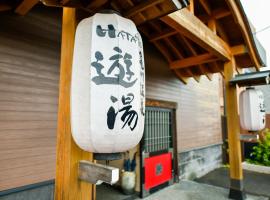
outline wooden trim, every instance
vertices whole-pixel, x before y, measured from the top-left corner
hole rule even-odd
[[[240,129],[238,112],[237,91],[237,86],[235,85],[230,85],[229,81],[233,78],[235,71],[236,65],[234,57],[231,58],[233,59],[229,62],[225,63],[224,67],[225,79],[226,104],[227,127],[228,134],[229,154],[230,174],[230,178],[239,180],[243,179],[242,160],[241,150],[240,145]]]
[[[23,0],[15,10],[15,13],[22,15],[24,15],[28,13],[39,1],[40,0]]]
[[[176,109],[173,109],[172,116],[173,121],[172,128],[173,134],[172,132],[173,140],[173,160],[174,176],[174,182],[179,182],[179,175],[180,177],[178,158],[178,153],[177,134],[178,136],[177,131],[177,120]]]
[[[62,40],[61,53],[60,81],[59,92],[58,124],[57,135],[57,155],[55,189],[55,199],[58,200],[66,199],[87,200],[92,200],[92,185],[83,181],[79,181],[78,176],[78,164],[80,160],[87,160],[92,161],[92,154],[84,151],[79,148],[75,143],[73,139],[71,134],[70,119],[70,94],[71,74],[73,53],[75,32],[76,28],[76,13],[74,8],[63,8]]]
[[[154,107],[166,108],[171,109],[177,109],[178,105],[176,102],[167,101],[161,100],[151,99],[147,98],[145,104],[145,106]]]
[[[186,9],[183,9],[168,15],[160,19],[164,22],[173,28],[186,37],[190,39],[211,53],[216,56],[225,61],[227,60],[227,61],[231,59],[231,54],[230,49],[228,44],[226,43],[220,38],[211,30],[196,17],[185,8]]]
[[[216,61],[218,58],[209,53],[205,53],[205,54],[198,55],[191,57],[176,61],[170,63],[170,68],[173,69],[177,69],[184,68],[188,67],[202,64]]]

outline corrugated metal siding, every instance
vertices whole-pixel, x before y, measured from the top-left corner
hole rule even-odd
[[[0,191],[12,188],[43,181],[53,179],[55,175],[55,157],[56,137],[57,115],[58,93],[59,67],[60,39],[60,24],[61,16],[47,8],[46,12],[42,9],[37,8],[26,16],[21,17],[13,13],[0,15],[0,103]]]
[[[220,116],[219,93],[219,89],[218,76],[216,75],[213,81],[209,81],[204,77],[200,78],[202,82],[198,83],[191,79],[187,85],[183,85],[170,71],[167,64],[159,53],[149,44],[145,43],[144,45],[145,49],[146,67],[146,97],[152,99],[172,101],[178,103],[178,107],[176,114],[178,149],[179,152],[190,149],[217,143],[221,142],[221,125]]]

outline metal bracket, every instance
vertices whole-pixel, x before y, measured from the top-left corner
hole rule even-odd
[[[78,176],[80,180],[88,182],[92,184],[100,184],[103,182],[113,185],[114,184],[119,180],[119,169],[117,168],[112,167],[104,165],[98,164],[83,160],[82,159],[79,163],[78,172]]]

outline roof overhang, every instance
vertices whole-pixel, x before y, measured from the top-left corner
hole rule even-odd
[[[138,28],[146,37],[163,55],[169,64],[170,68],[182,82],[187,83],[188,78],[192,77],[199,83],[201,75],[205,75],[211,81],[213,73],[219,73],[224,77],[224,63],[231,60],[232,56],[235,58],[237,68],[245,68],[254,67],[259,71],[260,67],[265,65],[265,51],[252,32],[250,25],[242,6],[240,0],[125,0],[42,0],[6,0],[0,3],[0,11],[13,11],[18,14],[23,15],[27,13],[34,6],[42,3],[47,6],[78,8],[79,16],[89,16],[103,9],[114,9],[123,16],[129,18],[134,21]],[[188,8],[184,8],[189,4]]]

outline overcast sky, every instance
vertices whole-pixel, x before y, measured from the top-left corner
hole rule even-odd
[[[269,71],[270,67],[270,9],[269,11],[270,5],[270,0],[241,0],[243,6],[245,10],[246,14],[258,33],[256,35],[259,40],[264,47],[266,51],[267,57],[267,68]]]

